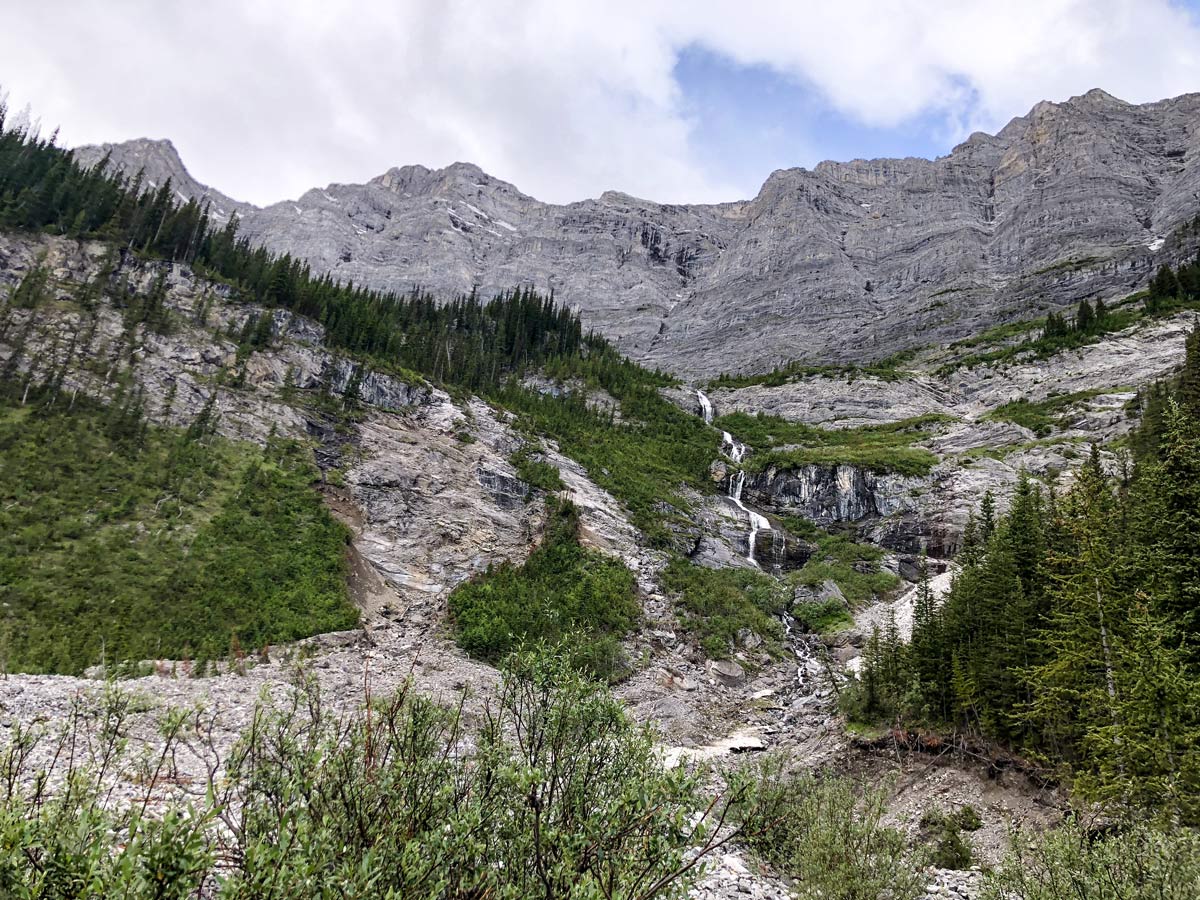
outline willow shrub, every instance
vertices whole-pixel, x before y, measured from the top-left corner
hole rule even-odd
[[[1125,825],[1106,834],[1096,834],[1074,819],[1030,842],[1017,835],[1005,860],[988,878],[983,900],[1081,900],[1193,900],[1200,895],[1200,832],[1193,828],[1164,828],[1141,822]]]
[[[784,759],[771,756],[755,768],[741,813],[741,826],[747,842],[760,856],[793,879],[794,896],[807,900],[912,900],[921,895],[926,881],[922,873],[923,854],[910,848],[903,833],[882,824],[888,793],[887,784],[868,784],[846,777],[806,772],[788,772]]]
[[[188,783],[173,770],[174,747],[203,740],[206,729],[199,714],[170,714],[162,726],[168,749],[135,771],[147,799],[113,812],[102,802],[114,772],[130,770],[122,735],[128,730],[129,701],[113,694],[98,717],[80,711],[58,737],[59,768],[73,770],[36,778],[29,760],[54,756],[53,738],[21,732],[0,757],[0,895],[6,898],[206,896],[237,900],[309,897],[515,900],[528,897],[643,900],[684,896],[700,864],[731,832],[721,829],[727,802],[701,799],[698,774],[663,767],[649,731],[633,723],[604,686],[579,674],[565,653],[529,652],[510,658],[497,695],[486,704],[478,727],[467,729],[460,709],[439,706],[410,687],[371,704],[369,714],[337,718],[307,683],[284,709],[262,706],[225,764],[225,775],[196,788],[193,803],[155,807],[167,785]],[[75,747],[89,747],[86,761],[70,751]]]

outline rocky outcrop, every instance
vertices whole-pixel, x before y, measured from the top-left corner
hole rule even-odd
[[[975,134],[941,159],[859,160],[774,172],[752,200],[714,205],[665,205],[616,193],[562,206],[543,203],[465,163],[433,171],[420,166],[397,167],[363,185],[332,185],[262,209],[236,203],[194,182],[168,142],[140,141],[78,150],[86,163],[110,153],[113,163],[159,183],[168,176],[183,195],[211,197],[220,215],[238,213],[243,234],[279,253],[290,253],[339,278],[400,291],[419,285],[443,297],[478,289],[485,294],[526,283],[552,291],[632,357],[690,376],[766,370],[788,360],[839,361],[879,358],[903,349],[977,333],[990,324],[1061,307],[1087,297],[1124,295],[1145,282],[1159,264],[1192,251],[1170,239],[1174,229],[1200,211],[1200,93],[1134,106],[1097,90],[1061,103],[1041,103],[994,135]]]
[[[39,263],[48,272],[50,296],[33,310],[5,308],[0,364],[38,382],[60,372],[64,391],[108,399],[125,379],[128,391],[140,391],[149,419],[187,427],[209,406],[215,428],[226,437],[264,444],[272,434],[315,442],[329,505],[354,531],[356,560],[369,566],[365,581],[383,580],[384,590],[371,589],[368,616],[409,617],[431,625],[441,621],[444,598],[461,581],[505,561],[523,561],[541,533],[543,505],[516,473],[508,458],[523,442],[491,408],[477,399],[457,401],[422,381],[370,370],[327,349],[320,325],[281,310],[269,312],[231,300],[220,286],[205,282],[185,267],[125,259],[120,274],[135,290],[146,290],[164,274],[169,325],[157,331],[131,321],[105,296],[85,308],[74,299],[79,287],[94,278],[108,250],[96,243],[0,235],[0,296]],[[555,454],[572,499],[579,505],[585,540],[637,570],[643,562],[637,534],[614,499],[590,482],[579,465]],[[230,339],[252,315],[273,315],[271,345],[246,355]]]
[[[922,481],[893,475],[878,475],[859,467],[847,465],[807,465],[794,469],[778,469],[773,467],[748,477],[746,483],[746,497],[758,505],[777,512],[801,516],[823,527],[844,522],[856,522],[871,517],[885,517],[913,507],[910,492]]]

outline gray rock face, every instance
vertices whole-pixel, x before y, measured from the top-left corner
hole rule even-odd
[[[753,200],[715,205],[663,205],[616,193],[562,206],[542,203],[462,162],[434,172],[418,165],[395,168],[363,185],[332,185],[262,209],[235,202],[194,182],[168,142],[138,141],[77,151],[87,163],[110,151],[114,164],[132,171],[144,166],[151,181],[170,177],[183,194],[212,197],[219,210],[241,215],[241,232],[275,251],[309,259],[315,269],[376,287],[406,291],[417,284],[443,297],[478,289],[485,294],[527,283],[555,293],[633,358],[689,376],[766,370],[788,360],[841,361],[883,357],[901,349],[968,335],[990,324],[1094,297],[1123,295],[1146,281],[1158,264],[1185,251],[1165,238],[1200,209],[1200,93],[1138,107],[1096,90],[1060,104],[1042,102],[994,135],[976,134],[943,158],[861,160],[776,171]]]
[[[760,505],[776,511],[802,516],[822,526],[843,522],[855,522],[870,517],[885,517],[910,508],[913,504],[909,492],[922,481],[891,475],[877,475],[859,467],[847,465],[808,465],[792,470],[768,469],[747,479],[745,496]]]

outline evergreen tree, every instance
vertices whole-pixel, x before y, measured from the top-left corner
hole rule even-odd
[[[1096,319],[1095,313],[1087,298],[1080,301],[1075,322],[1075,327],[1078,332],[1085,335],[1091,334],[1095,331]]]

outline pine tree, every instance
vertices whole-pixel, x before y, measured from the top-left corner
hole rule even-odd
[[[1168,406],[1160,449],[1161,465],[1155,474],[1154,484],[1159,502],[1158,511],[1161,516],[1161,543],[1151,550],[1162,573],[1164,589],[1161,604],[1200,661],[1200,421],[1186,414],[1179,404],[1171,402]]]
[[[1080,301],[1075,322],[1075,327],[1078,332],[1085,335],[1093,334],[1095,327],[1095,313],[1087,298]]]
[[[989,489],[984,495],[980,503],[979,522],[979,540],[985,549],[988,545],[996,528],[996,520],[995,497]]]
[[[1200,320],[1193,325],[1185,340],[1185,355],[1183,367],[1178,377],[1175,395],[1183,412],[1194,419],[1200,420]]]
[[[1087,729],[1096,722],[1120,729],[1116,674],[1115,628],[1124,621],[1124,610],[1117,586],[1119,560],[1111,527],[1115,500],[1094,448],[1062,505],[1064,527],[1073,540],[1069,557],[1056,548],[1051,551],[1056,582],[1050,596],[1051,612],[1037,639],[1044,659],[1025,673],[1032,699],[1024,716],[1058,754],[1077,765],[1088,765],[1082,742]],[[1114,753],[1125,753],[1120,747]]]
[[[931,589],[927,560],[923,554],[919,566],[919,578],[913,613],[913,627],[910,652],[913,672],[919,686],[927,715],[940,720],[949,716],[949,688],[950,662],[946,649],[941,615]]]
[[[1146,304],[1147,311],[1156,312],[1175,299],[1178,293],[1178,282],[1174,272],[1170,267],[1164,264],[1158,271],[1150,283]]]

